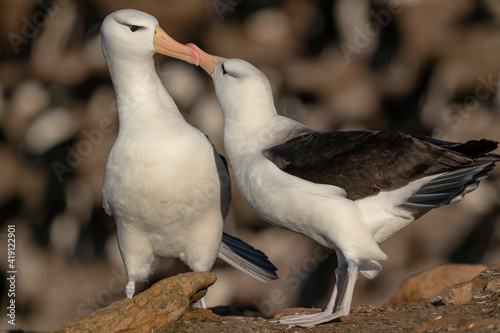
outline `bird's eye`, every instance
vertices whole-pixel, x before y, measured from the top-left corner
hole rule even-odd
[[[228,74],[226,70],[225,71],[224,63],[222,63],[221,66],[222,70],[222,74],[224,75]]]
[[[130,25],[132,26],[129,26],[130,31],[133,32],[137,32],[135,31],[139,30],[140,27],[135,25]]]

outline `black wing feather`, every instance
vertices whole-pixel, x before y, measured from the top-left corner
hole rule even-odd
[[[489,140],[470,141],[464,144],[444,141],[421,136],[414,136],[395,131],[378,131],[316,132],[307,133],[265,150],[264,155],[282,170],[290,174],[312,182],[338,186],[346,190],[348,198],[354,200],[377,194],[381,191],[399,188],[414,180],[428,176],[466,167],[497,161],[499,156],[485,154],[497,148],[497,143]]]

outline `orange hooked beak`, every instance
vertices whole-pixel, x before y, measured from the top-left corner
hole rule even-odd
[[[190,43],[189,43],[185,45],[193,49],[198,55],[199,63],[198,65],[202,67],[210,76],[214,71],[219,62],[225,59],[225,58],[220,57],[208,54],[202,50],[194,44]]]
[[[197,51],[191,47],[183,45],[179,43],[169,36],[160,26],[156,26],[155,30],[155,34],[153,42],[156,51],[161,54],[182,60],[194,65],[198,66],[200,63],[200,57]]]

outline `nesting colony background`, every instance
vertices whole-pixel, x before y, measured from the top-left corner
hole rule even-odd
[[[242,58],[258,66],[270,79],[279,112],[318,130],[392,129],[454,141],[484,138],[500,140],[500,6],[496,0],[348,0],[326,1],[294,0],[226,0],[142,1],[5,0],[0,3],[0,217],[2,310],[6,305],[6,225],[16,224],[18,274],[16,300],[18,329],[52,330],[69,321],[124,297],[125,274],[117,246],[115,224],[102,210],[101,185],[106,158],[118,130],[115,96],[100,47],[100,24],[105,16],[118,9],[133,8],[153,14],[171,36],[182,43],[193,42],[208,52],[228,58]],[[498,166],[489,179],[459,204],[432,211],[381,246],[390,257],[379,277],[372,281],[360,278],[353,304],[384,305],[398,286],[409,275],[442,263],[500,263],[500,205],[500,174]],[[219,280],[207,296],[207,306],[230,304],[241,310],[257,310],[269,317],[290,306],[326,305],[334,277],[335,260],[308,238],[272,227],[258,218],[243,201],[233,182],[233,201],[225,229],[266,252],[279,269],[280,280],[266,286],[219,262],[214,268]],[[206,132],[222,154],[222,118],[210,78],[201,70],[177,60],[155,56],[160,76],[188,122]],[[158,260],[152,282],[186,270],[185,266],[175,259]],[[5,315],[0,326],[6,328]]]

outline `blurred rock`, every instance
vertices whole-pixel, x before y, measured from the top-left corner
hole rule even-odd
[[[9,139],[13,141],[21,140],[34,118],[36,117],[49,105],[50,97],[47,91],[39,81],[29,79],[19,83],[14,90],[13,95],[8,104],[2,118],[2,127]]]
[[[81,318],[60,328],[57,332],[117,332],[128,331],[148,333],[165,327],[174,322],[183,315],[188,308],[206,294],[206,289],[216,281],[215,273],[185,273],[160,281],[147,290],[131,299],[125,298],[87,316]]]
[[[256,41],[271,45],[284,42],[288,42],[292,39],[290,22],[288,17],[281,10],[271,9],[265,9],[257,12],[248,18],[245,25],[245,29],[249,37],[256,40]]]
[[[0,170],[3,170],[0,174],[0,204],[4,204],[10,199],[15,196],[19,195],[19,187],[18,180],[20,176],[22,168],[22,162],[20,158],[16,155],[14,151],[5,145],[0,145]]]
[[[497,296],[495,290],[488,290],[488,286],[500,284],[500,265],[495,265],[489,267],[481,272],[478,276],[469,281],[443,289],[442,303],[449,305],[459,305],[467,303],[474,299],[483,299]],[[441,327],[449,327],[454,326],[453,331],[462,332],[497,332],[500,327],[500,321],[495,317],[494,313],[498,311],[498,307],[490,309],[486,318],[479,319],[467,314],[454,315],[427,322],[421,325],[412,331],[414,333],[420,333],[437,330]]]
[[[334,9],[332,15],[335,15],[341,37],[343,43],[349,44],[360,38],[360,32],[363,32],[370,23],[370,1],[366,0],[341,0],[335,2]],[[363,43],[364,48],[358,46],[360,51],[358,55],[364,58],[373,55],[378,45],[379,38],[373,38]]]
[[[416,300],[423,299],[427,299],[438,295],[444,288],[455,285],[462,282],[471,280],[488,267],[484,265],[443,265],[425,271],[417,275],[411,277],[404,281],[392,298],[391,303],[393,307],[399,307]],[[461,303],[451,303],[462,301],[470,294],[470,286],[468,287],[449,289],[447,292],[447,300],[452,304],[463,304]]]
[[[204,36],[205,48],[208,52],[228,58],[240,58],[255,64],[278,64],[286,60],[293,58],[294,51],[299,48],[299,41],[291,30],[291,24],[288,17],[280,10],[268,8],[253,13],[243,21],[241,26],[237,25],[231,26],[232,25],[213,24],[209,33]]]
[[[199,78],[196,67],[177,60],[169,61],[159,67],[158,70],[159,77],[169,93],[181,111],[184,110],[189,109],[197,99],[199,99],[204,89],[203,82]]]
[[[60,7],[58,13],[48,20],[38,38],[33,41],[33,45],[31,62],[34,74],[46,80],[50,80],[66,84],[74,84],[82,80],[88,73],[86,64],[82,61],[81,52],[82,49],[81,44],[71,43],[75,31],[74,26],[78,21],[78,5],[73,2],[69,2]]]
[[[186,118],[188,122],[200,130],[209,137],[210,140],[214,145],[219,153],[225,156],[223,140],[223,130],[224,122],[222,113],[217,99],[214,94],[203,94],[197,98],[195,103],[191,108],[189,114]]]
[[[0,2],[0,18],[2,22],[0,26],[0,32],[2,37],[8,37],[0,39],[0,54],[4,53],[10,56],[18,54],[21,48],[25,43],[23,39],[28,34],[32,34],[33,32],[26,28],[26,21],[30,21],[33,16],[33,2],[29,0],[22,0],[18,1],[4,1]]]
[[[460,305],[464,304],[468,302],[472,299],[472,281],[467,281],[453,286],[444,288],[442,291],[442,302],[447,305]]]
[[[466,19],[474,9],[474,4],[466,0],[447,0],[438,2],[430,0],[424,0],[416,2],[408,2],[406,1],[401,3],[400,13],[394,16],[400,30],[400,52],[398,58],[399,61],[404,61],[415,69],[417,69],[422,66],[434,56],[441,51],[443,47],[452,40],[454,36],[458,36],[457,31],[460,21]]]
[[[24,139],[24,143],[28,152],[37,155],[41,155],[58,144],[64,142],[74,136],[79,126],[79,120],[74,113],[62,108],[56,108],[45,112],[34,120],[31,125],[27,130]]]
[[[500,19],[500,4],[498,1],[492,0],[485,0],[485,3],[495,17],[495,18],[498,22]]]

